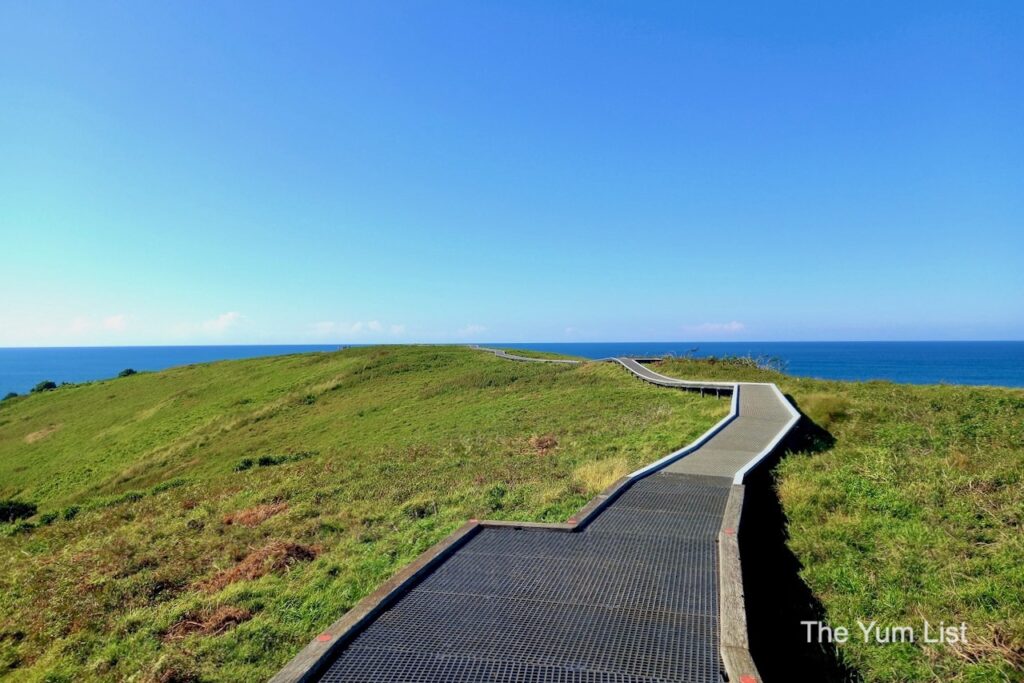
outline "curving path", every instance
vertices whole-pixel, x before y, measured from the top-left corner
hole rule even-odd
[[[563,525],[472,521],[414,562],[325,631],[274,678],[275,683],[300,680],[438,682],[461,681],[650,683],[668,681],[719,683],[724,672],[730,681],[760,681],[748,651],[737,535],[745,474],[767,456],[797,421],[799,415],[773,384],[683,381],[658,374],[633,359],[611,358],[640,379],[665,387],[731,394],[731,413],[697,441],[621,479]],[[504,359],[532,362],[579,363],[571,360],[529,358],[494,349],[482,349]]]

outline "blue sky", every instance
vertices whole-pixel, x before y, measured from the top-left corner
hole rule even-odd
[[[1020,3],[674,3],[535,2],[297,3],[61,3],[5,1],[0,11],[0,345],[461,341],[940,339],[1023,339],[1024,332],[1024,6]]]

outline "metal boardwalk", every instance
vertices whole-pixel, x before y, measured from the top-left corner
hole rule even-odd
[[[476,528],[444,559],[409,583],[398,596],[347,637],[301,679],[335,682],[401,681],[411,683],[478,681],[504,681],[512,683],[667,682],[718,683],[722,678],[719,536],[731,486],[775,446],[794,421],[793,412],[773,385],[681,382],[658,374],[628,359],[614,359],[640,378],[666,387],[728,389],[733,395],[733,412],[696,446],[635,473],[576,528],[524,524]]]
[[[444,563],[352,641],[321,679],[330,682],[379,681],[688,681],[712,683],[719,681],[717,560],[716,540],[731,480],[661,472],[637,482],[580,532],[570,533],[532,529],[492,528],[481,530]]]

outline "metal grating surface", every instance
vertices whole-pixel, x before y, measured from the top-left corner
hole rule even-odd
[[[659,473],[636,482],[579,532],[557,532],[533,529],[491,528],[482,530],[355,637],[324,673],[323,681],[386,681],[633,682],[680,681],[719,683],[720,679],[717,555],[716,539],[731,482],[723,478]]]
[[[474,554],[454,557],[415,589],[428,592],[497,597],[546,602],[661,611],[672,611],[713,615],[717,613],[717,601],[708,598],[717,592],[713,553],[706,552],[688,558],[693,561],[674,565],[668,563],[647,565],[615,563],[598,560],[577,560],[526,558]]]
[[[348,654],[362,648],[421,654],[442,654],[598,673],[614,673],[665,680],[714,681],[718,678],[717,623],[710,617],[584,606],[542,603],[489,597],[437,595],[413,591],[401,600],[398,607],[383,614],[341,654],[331,670],[349,669]],[[366,680],[404,680],[387,668],[362,672]],[[476,680],[453,670],[451,681]]]
[[[656,567],[662,563],[673,566],[694,561],[689,556],[708,553],[705,540],[681,538],[653,539],[643,544],[618,543],[610,544],[606,535],[595,535],[587,533],[568,534],[570,540],[560,537],[563,535],[540,530],[520,530],[500,528],[483,530],[461,549],[458,554],[473,554],[477,553],[501,556],[576,559],[623,563],[641,563]]]
[[[536,665],[513,661],[487,660],[467,656],[440,654],[425,654],[361,648],[352,648],[344,654],[346,666],[333,668],[320,680],[341,683],[363,683],[368,680],[380,680],[367,677],[367,672],[386,671],[391,678],[409,683],[447,683],[454,680],[499,681],[510,683],[656,683],[658,679],[614,673],[589,671],[553,666]]]

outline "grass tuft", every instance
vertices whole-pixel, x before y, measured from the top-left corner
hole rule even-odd
[[[209,579],[200,584],[202,589],[209,592],[216,592],[233,583],[244,580],[251,581],[275,572],[288,571],[295,563],[314,560],[320,552],[319,548],[286,541],[275,540],[248,553],[235,565],[219,572]],[[244,526],[256,526],[256,524],[248,524]]]

